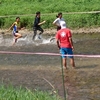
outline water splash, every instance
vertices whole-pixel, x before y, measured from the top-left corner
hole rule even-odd
[[[31,44],[34,45],[38,46],[42,44],[54,44],[55,43],[55,39],[52,37],[45,36],[45,38],[43,37],[40,39],[39,40],[37,35],[35,39],[36,40],[32,40],[32,34],[28,34],[30,35],[24,36],[23,37],[18,39],[17,43],[14,45],[18,46],[31,45]],[[12,45],[14,41],[14,37],[10,36],[5,36],[1,34],[0,35],[0,46],[12,46]]]

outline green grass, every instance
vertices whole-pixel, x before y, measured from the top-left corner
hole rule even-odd
[[[47,14],[50,13],[50,15],[46,15],[42,16],[42,20],[43,19],[47,21],[46,25],[42,26],[45,28],[49,28],[53,27],[52,24],[51,24],[56,17],[55,17],[58,12],[66,13],[71,12],[80,12],[95,11],[99,11],[100,9],[100,0],[15,0],[0,0],[0,16],[17,15],[24,15],[28,14],[30,15],[28,16],[21,16],[22,21],[23,25],[24,25],[31,28],[33,23],[34,18],[35,17],[29,14],[34,14],[37,12],[35,11],[39,11],[43,14]],[[68,25],[68,27],[75,28],[85,27],[89,27],[93,26],[96,27],[100,26],[100,13],[96,13],[94,14],[64,14],[63,16],[66,21]],[[15,19],[15,17],[10,17],[5,18],[0,18],[0,25],[1,29],[2,27],[6,28],[10,26],[13,22]]]
[[[32,92],[31,90],[22,88],[23,87],[16,88],[15,89],[12,85],[8,86],[1,85],[0,88],[0,100],[62,100],[58,98],[54,95],[51,96],[49,93],[35,90],[35,91]]]
[[[61,11],[64,12],[74,12],[89,11],[93,11],[100,10],[99,3],[100,5],[100,1],[98,0],[75,0],[77,1],[73,0],[16,0],[18,1],[12,0],[1,0],[0,7],[0,14],[3,15],[21,14],[33,14],[38,10],[44,13],[53,13]]]

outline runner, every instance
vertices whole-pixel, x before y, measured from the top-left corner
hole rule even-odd
[[[53,25],[57,26],[57,31],[61,29],[61,24],[60,26],[61,22],[65,22],[66,23],[64,19],[62,17],[62,13],[61,12],[57,14],[59,15],[55,16],[58,17],[54,20]]]
[[[66,29],[66,24],[67,23],[63,22],[61,24],[61,29],[58,31],[57,32],[56,37],[57,41],[57,45],[62,55],[63,67],[65,67],[67,70],[67,66],[66,57],[65,55],[69,54],[67,55],[72,55],[67,57],[71,58],[70,59],[70,64],[71,64],[73,68],[75,68],[74,57],[72,56],[73,54],[73,49],[74,49],[72,40],[72,36],[70,31],[67,27]]]
[[[13,32],[12,32],[14,36],[14,40],[15,38],[13,45],[18,41],[16,40],[22,37],[23,36],[19,33],[19,29],[20,30],[24,28],[21,28],[20,21],[20,17],[16,17],[16,21],[12,24],[8,31],[10,31],[13,27]]]
[[[41,35],[44,31],[41,27],[41,25],[45,23],[47,21],[40,22],[40,18],[41,20],[40,16],[40,12],[38,12],[40,11],[36,12],[36,16],[34,22],[33,29],[34,33],[33,38],[34,41],[36,34],[37,36],[37,30],[41,31],[40,32],[38,36],[39,39],[41,39]]]
[[[55,16],[58,17],[54,20],[53,25],[57,26],[57,31],[61,29],[61,25],[59,25],[63,22],[64,22],[66,26],[66,22],[65,21],[62,17],[62,13],[60,12],[61,13],[57,13],[59,14]],[[50,39],[50,42],[54,41],[55,37],[54,37]]]

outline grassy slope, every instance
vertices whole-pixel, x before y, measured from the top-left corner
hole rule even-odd
[[[67,12],[78,12],[91,11],[95,11],[100,10],[100,5],[99,7],[100,1],[100,0],[75,0],[77,1],[73,0],[16,0],[18,1],[12,0],[1,0],[0,7],[0,14],[1,16],[8,15],[17,15],[22,14],[20,15],[27,14],[35,14],[36,11],[40,11],[44,14],[45,13],[53,13],[64,12],[62,13]],[[100,15],[98,14],[99,15],[93,14],[94,15],[90,14],[92,15],[86,14],[82,15],[75,14],[73,15],[66,15],[62,16],[67,20],[67,22],[70,27],[82,27],[87,26],[98,25],[96,26],[100,25],[100,22],[99,21],[97,21],[99,22],[95,21],[100,19]],[[51,24],[50,24],[55,18],[55,14],[52,15],[48,17],[49,16],[43,16],[44,19],[47,20],[47,24],[43,27],[51,27]],[[26,21],[26,26],[28,25],[29,27],[32,26],[33,18],[33,16],[26,16],[28,17],[24,17],[23,22]],[[9,23],[11,23],[14,18],[12,19],[3,19],[4,21],[3,25],[6,27],[8,27]],[[6,21],[6,26],[5,24]],[[0,22],[2,22],[1,20]],[[76,23],[77,21],[77,25]],[[23,24],[25,24],[24,22]],[[0,26],[2,26],[1,24]],[[92,20],[89,20],[90,19]]]
[[[19,14],[30,14],[34,13],[38,10],[43,12],[44,13],[53,13],[61,11],[62,12],[72,12],[87,11],[91,11],[100,10],[100,5],[99,7],[100,1],[100,0],[76,0],[77,1],[73,0],[16,0],[18,1],[12,0],[1,0],[0,9],[0,14],[3,15]]]

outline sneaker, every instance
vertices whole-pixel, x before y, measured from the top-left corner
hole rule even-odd
[[[38,39],[42,39],[41,35],[38,35]]]

